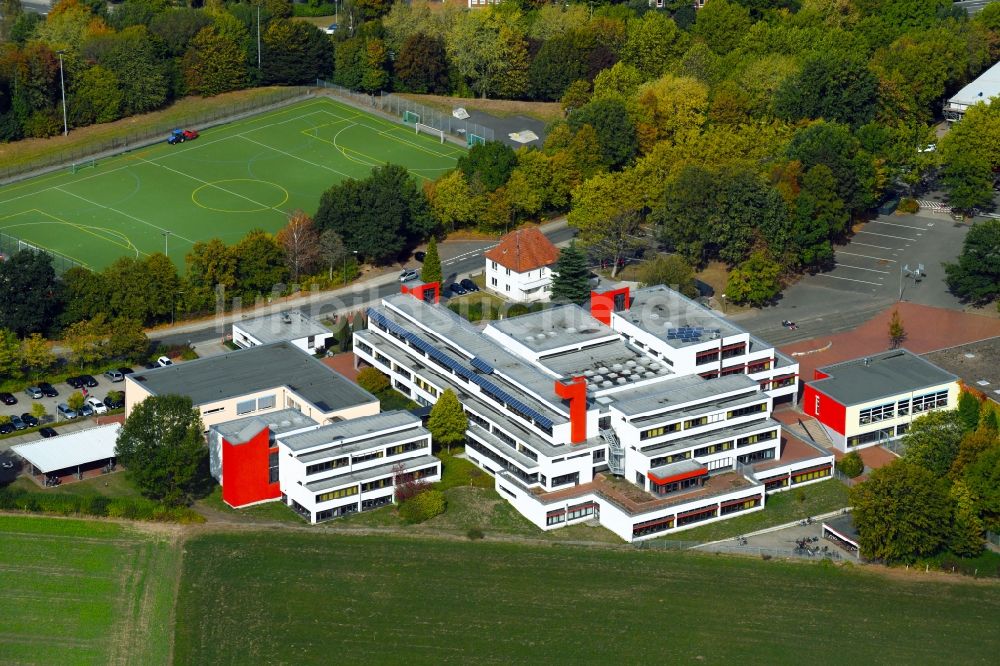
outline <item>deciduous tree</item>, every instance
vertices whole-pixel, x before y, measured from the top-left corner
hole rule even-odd
[[[626,40],[621,50],[621,61],[638,69],[646,80],[657,78],[665,72],[672,62],[676,61],[687,48],[688,36],[678,29],[674,22],[663,12],[651,11],[645,13],[641,18],[632,20],[628,23]]]
[[[451,447],[465,441],[465,434],[468,427],[468,418],[454,392],[450,389],[445,389],[432,408],[427,426],[432,435],[434,443],[450,452]]]
[[[948,543],[948,547],[951,552],[963,557],[974,557],[980,554],[984,548],[984,541],[983,537],[984,529],[983,521],[980,519],[974,498],[963,480],[957,480],[952,485],[949,491],[949,495],[954,507],[954,513],[951,532]]]
[[[70,87],[69,99],[70,122],[75,126],[112,122],[120,117],[123,95],[117,78],[114,73],[103,67],[96,65],[86,69],[74,79]]]
[[[850,494],[855,524],[859,532],[861,551],[864,556],[888,562],[911,562],[918,558],[933,555],[947,542],[952,513],[945,482],[923,467],[900,460],[887,466],[873,471],[868,480],[852,488]]]
[[[318,249],[318,257],[328,268],[328,279],[332,281],[334,266],[345,259],[347,253],[342,239],[338,233],[332,229],[326,229],[319,234]]]
[[[629,117],[624,103],[618,100],[605,98],[607,99],[594,99],[583,107],[573,112],[568,120],[570,128],[575,132],[587,124],[595,131],[600,149],[602,160],[605,166],[612,169],[621,168],[633,159],[638,149],[638,140],[635,126]]]
[[[209,26],[198,32],[191,41],[184,55],[182,65],[185,84],[189,92],[205,96],[210,96],[243,88],[249,84],[249,75],[245,60],[245,54],[238,44],[218,32],[215,27]]]
[[[256,229],[249,232],[234,248],[236,259],[236,278],[237,288],[242,294],[245,301],[252,301],[256,296],[273,292],[279,285],[283,285],[288,276],[288,271],[285,264],[285,256],[281,247],[273,236],[262,230]]]
[[[56,361],[56,357],[51,347],[51,343],[38,333],[32,333],[22,341],[22,355],[23,363],[29,375],[34,377],[43,376],[53,367]]]
[[[193,408],[190,398],[176,395],[149,396],[133,407],[118,436],[115,454],[119,462],[124,466],[144,496],[173,505],[187,504],[191,500],[204,479],[208,454],[204,441],[204,428],[199,412]]]
[[[297,283],[302,273],[309,273],[315,268],[318,261],[320,252],[319,235],[312,218],[302,211],[294,211],[290,216],[287,225],[279,231],[276,238],[284,253],[286,266],[291,275],[292,280]]]
[[[436,181],[429,184],[426,190],[430,206],[435,217],[443,229],[450,231],[465,226],[474,222],[475,204],[474,197],[463,170],[455,169]]]
[[[957,409],[964,433],[967,433],[975,430],[979,425],[981,406],[980,408],[980,400],[970,392],[964,390],[959,393]]]
[[[638,278],[645,285],[665,285],[691,298],[698,296],[698,290],[695,284],[694,269],[679,255],[675,254],[665,255],[659,254],[655,257],[640,264],[638,268]]]
[[[779,89],[774,101],[775,114],[790,121],[821,118],[858,127],[869,121],[874,115],[878,86],[877,79],[870,69],[866,58],[853,54],[833,52],[820,52],[807,58],[799,75],[788,78]]]
[[[948,263],[944,265],[949,289],[962,300],[979,305],[988,303],[1000,297],[1000,254],[997,250],[1000,246],[1000,220],[993,219],[977,223],[969,230],[963,243],[963,249],[956,263]]]
[[[4,285],[4,295],[0,300],[0,328],[6,328],[21,336],[50,330],[61,307],[61,293],[52,264],[51,256],[44,252],[24,249],[15,253],[0,264],[0,284]]]
[[[892,313],[888,326],[888,335],[891,349],[898,348],[906,338],[906,332],[903,326],[901,318],[897,308]]]
[[[928,412],[913,421],[902,441],[904,448],[904,459],[911,463],[923,467],[939,478],[945,476],[956,458],[963,433],[961,421],[956,410]]]
[[[976,503],[977,510],[984,523],[986,528],[992,531],[1000,531],[1000,445],[994,445],[980,454],[973,463],[965,469],[964,480]]]
[[[485,191],[490,192],[496,190],[507,182],[512,172],[517,165],[517,155],[511,147],[499,141],[489,141],[473,146],[468,152],[459,157],[457,167],[465,176],[467,182],[471,183],[478,182]]]
[[[746,261],[741,264],[730,273],[727,283],[726,296],[729,301],[737,303],[744,303],[756,306],[761,306],[773,300],[781,291],[781,267],[763,249],[752,252]]]
[[[233,290],[236,285],[236,254],[218,238],[213,240],[196,242],[185,258],[186,268],[186,277],[185,300],[189,310],[200,312],[211,309],[215,304],[217,287],[224,292]]]
[[[449,81],[447,60],[444,41],[440,36],[432,36],[422,33],[413,33],[405,39],[394,64],[394,72],[397,90],[419,93],[443,93],[448,91]]]

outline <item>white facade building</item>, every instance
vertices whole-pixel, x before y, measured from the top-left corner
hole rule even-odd
[[[833,455],[806,444],[786,445],[779,422],[770,418],[774,400],[795,395],[798,365],[711,311],[663,286],[630,293],[628,289],[593,295],[590,313],[577,306],[563,306],[476,327],[445,308],[405,295],[390,296],[369,310],[369,329],[355,333],[355,356],[389,375],[395,388],[423,405],[431,404],[448,388],[456,393],[470,420],[466,455],[495,478],[497,491],[542,530],[595,518],[628,542],[763,508],[767,492],[821,479],[831,473]]]
[[[294,310],[232,323],[232,342],[241,348],[245,348],[278,342],[289,342],[300,349],[309,353],[315,353],[317,349],[326,348],[334,343],[334,333],[327,327],[298,310]]]
[[[952,97],[945,102],[943,110],[945,119],[954,122],[961,120],[968,109],[975,104],[982,103],[989,105],[1000,93],[1000,61],[984,72],[978,77],[960,90]]]
[[[537,227],[524,227],[504,236],[498,245],[485,253],[485,280],[486,288],[508,300],[523,303],[545,301],[549,300],[553,276],[552,271],[560,252]]]

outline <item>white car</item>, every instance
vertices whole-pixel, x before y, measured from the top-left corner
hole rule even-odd
[[[173,365],[173,362],[166,356],[162,356],[157,359],[157,364],[161,367],[165,367]]]
[[[102,414],[106,414],[108,410],[107,406],[99,399],[97,397],[91,396],[86,399],[85,404],[91,407],[94,413],[99,415]]]
[[[323,29],[326,34],[330,35],[335,34],[338,28],[338,23],[333,23]]]

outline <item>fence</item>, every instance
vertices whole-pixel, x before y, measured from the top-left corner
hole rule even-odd
[[[225,123],[309,96],[309,89],[304,87],[289,87],[269,91],[253,99],[214,108],[179,118],[164,119],[124,135],[94,140],[74,148],[42,156],[29,162],[0,168],[0,184],[5,184],[59,168],[72,166],[75,162],[106,157],[163,141],[171,130],[178,127],[194,127],[201,129]]]
[[[480,137],[484,141],[494,140],[495,132],[492,128],[473,122],[456,118],[449,113],[442,112],[425,105],[406,99],[394,94],[381,92],[377,95],[355,91],[323,80],[317,80],[317,86],[358,106],[379,111],[403,122],[408,113],[418,116],[417,122],[437,129],[467,144],[470,136]]]
[[[61,275],[71,268],[84,265],[75,260],[60,253],[36,246],[28,242],[22,240],[5,232],[0,232],[0,256],[5,257],[9,257],[21,250],[27,249],[41,251],[49,254],[52,258],[52,264],[56,274]]]
[[[695,548],[702,543],[698,541],[658,539],[653,540],[634,542],[634,547],[640,549],[663,550],[685,550]]]
[[[714,552],[756,556],[761,558],[766,556],[773,557],[806,559],[816,560],[829,559],[837,561],[848,559],[854,561],[854,558],[847,558],[837,551],[832,549],[828,546],[826,552],[816,548],[811,550],[807,549],[794,549],[772,548],[739,545],[735,544],[715,544],[705,549]]]
[[[836,479],[837,479],[849,487],[853,487],[855,485],[859,482],[857,479],[851,478],[847,476],[835,468],[834,469],[834,475]]]

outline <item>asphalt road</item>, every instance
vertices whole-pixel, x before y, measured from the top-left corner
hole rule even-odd
[[[335,314],[352,312],[399,291],[398,272],[391,272],[355,285],[347,292],[319,293],[303,299],[282,301],[274,304],[278,310],[293,308],[301,310],[310,316],[320,318]],[[493,242],[459,241],[439,244],[445,285],[484,270],[483,254],[497,243]],[[210,321],[181,325],[150,334],[150,339],[168,344],[199,343],[223,338],[231,329],[232,315],[225,318],[217,317]],[[562,224],[554,224],[545,231],[550,240],[557,245],[566,243],[573,238],[576,231]],[[420,266],[417,262],[411,261],[399,268],[412,268]],[[246,317],[260,316],[261,312]]]
[[[955,6],[964,8],[970,16],[974,15],[981,11],[987,5],[998,0],[963,0],[965,1],[955,2]]]

